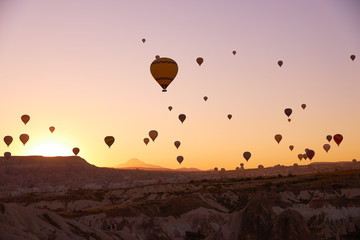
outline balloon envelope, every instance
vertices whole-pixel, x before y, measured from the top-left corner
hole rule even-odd
[[[152,140],[153,141],[157,138],[158,134],[159,133],[155,130],[151,130],[149,133],[149,136]]]
[[[30,118],[30,116],[25,114],[26,115],[22,115],[21,118],[21,119],[25,125],[29,122]]]
[[[306,152],[304,155],[303,153],[303,158],[306,160],[308,156],[307,156]]]
[[[183,156],[179,156],[178,155],[177,160],[179,163],[180,165],[184,159]]]
[[[355,55],[351,55],[350,57],[352,61],[354,61],[356,57]]]
[[[6,152],[5,151],[4,156],[8,161],[10,159],[11,155],[11,153],[10,152]]]
[[[202,57],[198,57],[196,60],[196,61],[199,65],[200,67],[203,62],[204,61]]]
[[[229,120],[233,117],[231,116],[233,115],[229,114],[227,116]]]
[[[25,145],[29,139],[29,136],[26,134],[21,134],[20,136],[20,140],[24,145],[25,147]]]
[[[278,143],[279,144],[282,139],[282,135],[280,134],[276,134],[274,138],[275,138],[275,139]]]
[[[11,144],[13,140],[13,138],[11,136],[5,136],[4,139],[4,141],[9,148],[10,143]]]
[[[74,149],[72,150],[75,155],[79,155],[78,154],[80,150],[79,148],[75,147],[76,148],[72,148]]]
[[[294,147],[293,145],[290,145],[289,148],[291,151],[295,148]]]
[[[309,150],[309,152],[308,150],[306,154],[309,159],[312,160],[315,154],[314,150]]]
[[[332,140],[332,136],[331,135],[327,135],[326,138],[329,142]]]
[[[142,39],[142,42],[145,43],[146,39]]]
[[[243,156],[247,162],[250,158],[251,156],[251,153],[249,152],[245,152],[244,151]]]
[[[185,121],[186,117],[186,115],[184,114],[180,114],[178,117],[181,122],[183,123]]]
[[[178,149],[181,144],[181,142],[179,141],[175,141],[174,144],[177,149]]]
[[[52,126],[50,127],[49,128],[50,132],[53,133],[55,129],[56,128]]]
[[[285,115],[289,117],[292,113],[292,109],[290,108],[286,108],[284,111],[284,113],[287,114]]]
[[[209,97],[205,96],[203,97],[204,101],[207,101],[209,99],[207,98]]]
[[[168,107],[169,111],[170,111],[174,108],[171,106]]]
[[[302,104],[301,106],[304,110],[306,108],[306,104]]]
[[[178,67],[177,63],[173,60],[169,58],[157,58],[151,63],[150,67],[150,71],[153,77],[163,89],[162,91],[166,93],[166,89],[176,76],[178,72]]]
[[[303,154],[298,154],[298,157],[300,161],[302,160],[303,156]]]
[[[337,145],[339,146],[343,139],[343,136],[341,134],[337,134],[333,136],[333,138]]]
[[[143,140],[146,145],[149,143],[149,138],[144,138]]]
[[[235,51],[232,52],[234,56],[236,53],[236,51]]]
[[[329,151],[331,147],[330,144],[325,144],[324,143],[323,148],[327,153]]]
[[[278,61],[278,64],[280,68],[283,64],[283,61],[279,60],[281,61]]]
[[[105,143],[109,146],[109,149],[113,143],[114,143],[115,139],[113,136],[106,136],[104,139]]]

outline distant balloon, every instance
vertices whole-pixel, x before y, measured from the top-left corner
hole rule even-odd
[[[25,125],[29,122],[30,118],[30,116],[28,115],[23,115],[22,114],[21,119]]]
[[[325,144],[324,143],[323,148],[327,153],[329,151],[331,147],[330,144]]]
[[[155,130],[151,130],[149,133],[149,137],[153,140],[151,141],[155,141],[155,140],[157,137],[158,136],[158,132]]]
[[[288,122],[291,122],[291,120],[292,119],[288,118]]]
[[[25,147],[25,145],[28,141],[29,139],[29,135],[25,134],[21,134],[20,136],[20,140],[24,145]]]
[[[303,159],[303,154],[298,154],[298,157],[300,161]]]
[[[227,116],[230,121],[232,117],[232,116],[233,115],[229,114]]]
[[[236,51],[231,52],[234,54],[232,55],[236,55]]]
[[[155,59],[159,59],[160,57],[161,56],[157,55],[156,54]]]
[[[283,61],[279,60],[281,61],[278,61],[278,64],[280,68],[283,64]]]
[[[262,165],[258,165],[258,169],[263,169],[265,167]]]
[[[200,67],[203,62],[204,61],[203,58],[199,57],[196,59],[196,61],[199,65]]]
[[[351,161],[355,164],[358,162],[356,161],[358,160],[354,159]]]
[[[11,153],[10,152],[6,152],[5,151],[4,156],[8,161],[10,159],[11,155]]]
[[[180,114],[178,117],[181,122],[183,123],[185,121],[186,117],[186,115],[184,114]]]
[[[282,135],[280,134],[276,134],[274,138],[275,138],[275,139],[278,143],[279,144],[282,139]]]
[[[287,108],[284,110],[284,114],[285,113],[287,117],[291,117],[290,116],[292,113],[292,109],[291,108]]]
[[[203,97],[204,101],[207,101],[209,99],[207,98],[209,97],[205,96]]]
[[[332,136],[331,135],[327,135],[326,138],[329,142],[332,140]]]
[[[50,132],[53,133],[55,129],[56,128],[52,126],[50,127],[49,128]]]
[[[175,141],[174,144],[177,149],[178,149],[181,144],[181,142],[179,141]]]
[[[149,141],[149,138],[144,138],[143,140],[146,145],[148,145]]]
[[[177,63],[173,60],[169,58],[157,58],[151,63],[150,67],[150,71],[153,77],[163,89],[162,91],[164,92],[168,91],[166,89],[176,76],[178,72],[178,67]]]
[[[355,55],[351,55],[350,57],[352,61],[354,61],[356,57]]]
[[[183,156],[179,156],[178,155],[177,160],[179,163],[180,165],[184,159]]]
[[[77,156],[80,150],[79,148],[75,147],[76,148],[72,148],[74,149],[72,150],[75,155],[76,156]]]
[[[289,148],[291,151],[295,148],[294,147],[293,145],[290,145]]]
[[[104,139],[105,143],[109,146],[109,149],[111,147],[115,140],[116,139],[112,136],[106,136]]]
[[[343,139],[343,136],[341,134],[337,134],[333,136],[333,138],[337,145],[339,146]]]
[[[171,106],[168,107],[169,111],[170,111],[174,108]]]
[[[306,108],[306,104],[302,104],[301,106],[304,110]]]
[[[244,151],[243,156],[247,162],[250,158],[251,156],[251,153],[249,152],[245,152]]]
[[[303,155],[304,160],[307,160],[308,157],[306,153],[304,154]]]
[[[142,39],[142,42],[145,43],[146,39]]]
[[[310,162],[313,158],[315,154],[314,150],[309,150],[306,154],[307,156],[310,160]]]
[[[11,143],[12,143],[13,139],[11,136],[5,136],[4,139],[5,144],[6,142],[6,144],[8,148]]]

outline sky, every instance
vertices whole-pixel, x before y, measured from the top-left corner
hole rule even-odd
[[[92,164],[102,167],[113,167],[134,157],[151,164],[170,168],[193,167],[205,170],[215,168],[234,169],[244,162],[246,168],[255,168],[260,164],[266,167],[277,165],[308,164],[309,160],[300,162],[296,155],[305,153],[305,147],[316,151],[312,162],[323,162],[360,160],[360,39],[360,2],[355,0],[304,0],[300,1],[270,0],[223,0],[174,1],[156,0],[107,0],[103,1],[85,0],[0,0],[0,113],[0,138],[10,134],[14,139],[10,147],[0,142],[0,152],[8,151],[15,155],[73,155],[72,148],[80,148],[79,155]],[[175,60],[179,68],[178,74],[165,93],[151,75],[150,65],[157,55]],[[339,147],[331,140],[331,148],[327,154],[322,146],[327,142],[326,135],[342,134],[345,138]],[[150,130],[157,130],[160,135],[146,146],[143,141]],[[109,148],[104,142],[104,136],[115,136],[115,143]],[[24,147],[19,139],[21,133],[29,134],[30,139]],[[30,115],[30,120],[25,126],[19,118],[24,114]],[[284,108],[292,108],[291,123],[284,112]],[[247,163],[243,157],[245,150],[253,155]],[[274,138],[277,133],[284,137],[278,145]],[[181,124],[178,114],[186,114],[187,119]],[[200,67],[196,62],[199,56],[205,60]],[[185,158],[181,165],[175,159],[180,155]],[[178,150],[174,145],[176,140],[182,142]],[[55,126],[55,130],[51,135],[49,126]],[[349,58],[352,54],[357,56],[354,62]],[[282,68],[276,64],[279,60],[283,61]],[[301,104],[307,104],[306,110],[301,108]],[[290,152],[289,145],[294,145],[294,150]],[[226,117],[232,113],[231,121]],[[205,103],[203,96],[209,97]]]

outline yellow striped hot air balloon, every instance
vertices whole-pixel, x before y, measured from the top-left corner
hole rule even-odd
[[[168,91],[166,89],[176,76],[178,71],[178,66],[176,62],[172,59],[168,58],[161,57],[163,58],[158,57],[160,58],[156,58],[151,64],[150,67],[150,71],[152,75],[154,78],[163,89],[162,91],[164,92]]]

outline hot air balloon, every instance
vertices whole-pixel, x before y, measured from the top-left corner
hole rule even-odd
[[[28,115],[23,115],[22,114],[21,119],[25,125],[29,122],[30,118],[30,116]]]
[[[76,148],[72,148],[74,149],[72,150],[75,155],[76,156],[77,156],[80,150],[79,148],[75,147]]]
[[[291,122],[291,120],[292,119],[288,118],[288,122]]]
[[[337,145],[339,146],[343,139],[343,136],[341,134],[337,134],[333,136],[333,138]]]
[[[180,114],[178,117],[181,122],[183,123],[185,121],[186,117],[186,115],[184,114]]]
[[[358,160],[354,159],[352,160],[353,164],[356,164],[358,162],[356,161]]]
[[[199,65],[200,67],[203,62],[204,61],[202,57],[198,57],[196,60],[196,61]]]
[[[204,101],[207,101],[209,99],[207,98],[209,97],[205,96],[203,97]]]
[[[56,128],[52,126],[50,127],[49,128],[50,132],[53,133],[55,129]]]
[[[332,136],[331,135],[327,135],[326,138],[329,142],[332,140]]]
[[[143,140],[146,145],[149,143],[149,138],[144,138]]]
[[[354,61],[356,57],[355,55],[351,55],[350,58],[353,62]]]
[[[174,108],[171,106],[168,107],[169,111],[170,111]]]
[[[145,40],[143,37],[142,42],[145,43],[146,39]]]
[[[156,54],[155,59],[159,59],[160,57],[161,56],[157,55]]]
[[[306,108],[306,104],[302,104],[301,106],[304,110]]]
[[[247,162],[250,158],[251,156],[251,153],[249,152],[245,152],[244,151],[243,156]]]
[[[179,141],[175,141],[174,144],[177,149],[178,149],[181,144],[181,142]]]
[[[275,138],[275,139],[278,143],[279,144],[282,139],[282,135],[280,134],[276,134],[274,138]]]
[[[329,151],[331,147],[330,144],[325,144],[324,143],[323,148],[327,153]]]
[[[306,154],[307,156],[310,160],[310,162],[313,158],[315,154],[314,150],[309,150],[309,152],[308,150]]]
[[[258,165],[258,169],[263,169],[265,167],[262,165]]]
[[[149,136],[154,142],[157,137],[158,135],[158,132],[155,130],[151,130],[149,133]]]
[[[233,115],[229,114],[227,116],[230,121],[232,117],[232,116]]]
[[[289,148],[291,151],[295,148],[294,147],[293,145],[290,145]]]
[[[234,54],[232,55],[236,55],[236,51],[231,52]]]
[[[303,156],[303,154],[298,154],[298,157],[300,161],[302,160]]]
[[[177,160],[179,163],[180,165],[184,159],[183,156],[179,156],[178,155]]]
[[[4,156],[8,161],[10,159],[11,155],[11,153],[10,152],[6,152],[5,151]]]
[[[115,139],[113,136],[106,136],[104,139],[105,143],[109,146],[109,149],[113,143],[114,143]]]
[[[20,140],[24,145],[25,147],[25,145],[29,139],[29,136],[26,134],[21,134],[20,136]]]
[[[162,91],[164,92],[168,91],[166,89],[176,76],[178,71],[178,67],[177,63],[173,60],[169,58],[157,58],[151,63],[150,67],[150,71],[153,77],[163,89]]]
[[[283,61],[279,60],[281,61],[278,61],[278,64],[280,68],[283,64]]]
[[[13,139],[11,136],[5,136],[4,139],[5,144],[6,142],[6,144],[8,148],[11,143],[12,143]]]
[[[290,116],[292,113],[292,109],[291,108],[287,108],[284,110],[284,114],[285,113],[287,117],[291,117]]]

